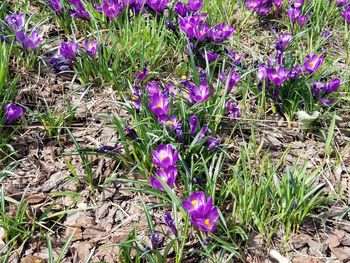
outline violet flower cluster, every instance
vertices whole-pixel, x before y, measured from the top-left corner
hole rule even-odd
[[[276,11],[280,10],[283,4],[283,0],[247,0],[246,3],[246,7],[250,10],[254,11],[260,15],[263,16],[265,16],[272,12],[276,12]]]
[[[5,20],[10,27],[15,31],[16,37],[18,41],[22,46],[25,50],[31,49],[34,50],[40,45],[41,39],[36,29],[32,30],[33,31],[29,34],[25,33],[24,28],[25,19],[25,15],[23,13],[17,14],[15,13],[11,15],[6,17]]]
[[[74,41],[73,40],[66,42],[62,42],[59,48],[58,54],[54,55],[56,56],[51,57],[50,62],[51,64],[57,72],[65,71],[73,69],[73,65],[77,58],[77,56],[79,49],[79,45]],[[98,47],[98,42],[95,40],[91,40],[85,39],[83,48],[88,55],[94,57],[92,56],[96,56]]]
[[[298,26],[303,26],[307,21],[307,16],[303,15],[303,11],[302,10],[305,0],[294,0],[294,2],[290,2],[289,4],[289,8],[286,12],[288,16],[293,24],[294,26],[296,23],[300,25]]]
[[[310,77],[314,75],[317,70],[324,64],[324,55],[311,54],[306,56],[303,64],[301,65],[296,64],[292,69],[285,68],[285,63],[284,50],[289,44],[292,39],[291,35],[287,33],[278,35],[276,45],[276,54],[274,59],[270,58],[268,63],[261,63],[257,72],[257,76],[259,83],[258,87],[261,88],[264,84],[266,89],[272,94],[276,102],[278,102],[280,90],[284,83],[289,80],[292,81],[296,81],[302,76]],[[311,83],[313,87],[313,94],[315,98],[319,98],[321,104],[328,106],[330,100],[325,100],[324,96],[333,92],[340,87],[340,80],[336,78],[327,83],[313,82]]]
[[[159,145],[157,150],[152,150],[152,158],[153,164],[159,168],[156,171],[156,173],[163,182],[167,184],[170,188],[174,188],[175,182],[178,174],[178,170],[175,166],[178,159],[178,151],[174,150],[171,145]],[[165,191],[163,186],[156,176],[151,176],[150,182],[152,186],[163,191]]]
[[[212,203],[212,198],[210,197],[207,199],[204,192],[194,192],[187,198],[189,199],[182,202],[184,208],[190,215],[190,220],[192,224],[201,230],[205,232],[214,232],[217,227],[219,215],[218,210]]]

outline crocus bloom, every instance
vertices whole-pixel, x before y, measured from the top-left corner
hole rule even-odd
[[[340,79],[339,78],[335,78],[333,79],[324,86],[324,91],[327,93],[331,93],[335,91],[340,87],[341,83]]]
[[[192,115],[190,118],[189,122],[190,130],[190,135],[193,137],[195,134],[198,128],[198,117],[196,115]]]
[[[301,9],[299,8],[293,8],[286,11],[286,12],[288,16],[293,24],[296,22],[297,22],[298,17],[301,16]]]
[[[72,61],[69,59],[67,59],[60,55],[56,55],[52,57],[51,56],[50,63],[54,68],[56,72],[67,71],[72,69],[73,67]]]
[[[179,121],[177,120],[175,116],[173,116],[167,119],[168,120],[163,120],[161,121],[162,125],[164,125],[168,128],[172,130],[175,130],[177,128],[178,124]]]
[[[220,143],[220,140],[217,138],[213,137],[209,137],[206,142],[207,146],[208,146],[208,150],[212,152],[216,150],[218,147]]]
[[[208,100],[210,95],[209,88],[206,82],[206,80],[202,80],[199,86],[200,87],[198,87],[192,83],[189,86],[190,97],[190,101],[193,103],[202,103]]]
[[[155,94],[151,97],[151,101],[148,105],[148,106],[153,113],[155,115],[160,119],[167,119],[168,117],[169,103],[169,99],[168,95],[159,93],[160,94]]]
[[[176,163],[178,159],[178,151],[174,150],[173,149],[171,145],[165,145],[163,144],[158,146],[157,150],[152,150],[152,157],[153,163],[159,167],[166,169],[170,166],[174,166]]]
[[[267,68],[265,63],[264,63],[260,65],[257,72],[257,76],[259,81],[264,81],[267,77]]]
[[[104,0],[103,3],[102,7],[103,11],[108,18],[112,20],[116,17],[117,17],[120,9],[120,6],[117,0]]]
[[[228,54],[236,66],[237,65],[240,63],[240,62],[242,58],[242,54],[237,52],[238,51],[234,51],[230,50],[229,49]]]
[[[175,224],[175,222],[172,217],[170,212],[166,212],[164,216],[164,220],[166,225],[168,226],[175,236],[177,236],[177,230]]]
[[[307,55],[306,57],[306,60],[303,66],[303,67],[307,72],[311,74],[317,71],[321,65],[322,65],[324,61],[324,57],[321,55],[319,56],[315,54],[311,55]]]
[[[98,44],[96,40],[92,40],[90,41],[87,39],[86,38],[84,45],[84,49],[86,50],[87,54],[89,54],[91,56],[95,56],[97,52]]]
[[[193,216],[190,217],[190,220],[193,225],[197,227],[202,231],[207,232],[214,232],[217,227],[219,214],[218,215],[218,211],[216,207],[212,207],[212,208],[206,216],[198,218]]]
[[[148,70],[146,66],[145,68],[140,71],[141,72],[136,72],[134,73],[134,77],[140,81],[142,81],[146,79],[148,75]]]
[[[233,69],[229,74],[228,78],[227,78],[225,73],[222,73],[220,76],[221,80],[226,83],[225,84],[227,88],[227,94],[229,94],[238,82],[239,82],[241,78]]]
[[[61,15],[62,13],[62,9],[63,9],[62,5],[61,0],[50,0],[50,7],[58,14],[56,15]]]
[[[41,41],[40,36],[39,36],[37,31],[35,30],[33,30],[31,34],[29,36],[22,31],[18,31],[16,32],[16,36],[18,40],[25,49],[30,48],[34,50],[35,49],[38,47]]]
[[[348,24],[350,24],[350,7],[347,7],[343,13],[341,15]]]
[[[71,42],[62,42],[59,49],[59,52],[64,58],[69,59],[74,61],[76,58],[76,54],[78,50],[79,47],[78,44],[73,41],[69,41]]]
[[[208,52],[206,53],[208,61],[208,62],[212,62],[217,60],[220,56],[219,54],[215,53]]]
[[[146,87],[146,91],[147,91],[149,97],[151,97],[155,95],[156,94],[160,94],[159,86],[159,82],[157,81],[152,81],[148,83],[147,83]]]
[[[231,119],[235,119],[239,117],[240,115],[240,111],[238,107],[238,103],[236,102],[227,102],[226,108],[229,115]]]
[[[141,89],[138,85],[134,85],[134,88],[131,99],[135,108],[137,112],[139,112],[141,105],[141,98],[142,94]]]
[[[128,127],[127,125],[124,129],[124,135],[127,136],[131,137],[134,140],[138,139],[138,137],[135,130],[128,125]]]
[[[123,8],[127,8],[132,6],[135,5],[136,1],[137,0],[121,0],[120,2]]]
[[[277,86],[281,86],[283,83],[288,77],[291,71],[280,66],[275,67],[277,68],[268,68],[267,71],[267,76],[271,82],[275,84]]]
[[[167,6],[169,2],[169,0],[147,0],[147,2],[148,6],[156,12],[159,13],[163,12],[164,10]]]
[[[11,15],[6,17],[5,20],[7,23],[13,30],[18,31],[22,29],[23,29],[24,25],[24,21],[25,15],[23,13],[17,14],[15,13]]]
[[[16,106],[14,103],[10,102],[4,107],[5,121],[6,124],[13,122],[16,119],[20,117],[24,114],[24,110],[23,107],[19,106]]]
[[[156,173],[160,178],[164,182],[171,188],[174,188],[175,183],[178,173],[177,169],[173,166],[169,166],[168,168],[164,169],[157,169]],[[150,180],[151,185],[154,187],[163,191],[165,191],[164,187],[163,186],[159,180],[154,176],[152,176]]]
[[[188,11],[188,9],[186,5],[181,2],[177,2],[174,7],[174,9],[175,13],[182,17],[185,17]]]
[[[297,79],[300,74],[301,74],[303,70],[301,69],[303,68],[298,65],[295,65],[292,70],[289,76],[291,80],[293,80]]]
[[[329,106],[331,102],[329,99],[322,98],[318,100],[321,101],[319,102],[325,106]]]
[[[348,0],[336,0],[336,1],[338,8],[341,8],[345,6],[348,2]]]
[[[279,35],[277,38],[277,40],[278,46],[282,48],[282,49],[288,46],[292,38],[292,35],[288,33],[286,33]]]
[[[188,5],[192,12],[195,12],[202,8],[203,4],[203,0],[189,0],[188,3]]]
[[[190,219],[192,224],[199,228],[203,231],[208,232],[212,232],[216,229],[217,225],[217,220],[219,216],[217,209],[212,203],[212,199],[211,197],[207,200],[204,192],[194,192],[189,196],[188,200],[182,202],[184,208],[190,215]]]
[[[88,21],[90,20],[90,16],[88,12],[88,10],[87,12],[83,6],[82,8],[72,9],[68,9],[69,14],[74,18],[75,18]]]
[[[176,138],[178,142],[182,142],[183,140],[183,126],[181,122],[182,121],[178,121],[175,129],[176,134]]]
[[[222,23],[213,28],[212,29],[210,33],[210,38],[216,43],[220,43],[231,36],[234,32],[235,30],[234,26],[229,26],[225,23]]]
[[[211,133],[211,131],[208,127],[207,125],[203,125],[203,126],[199,134],[198,139],[199,143],[203,138],[204,140],[204,137],[208,134],[206,133]]]
[[[155,232],[151,234],[150,237],[152,248],[153,249],[157,249],[160,243],[159,237],[159,233],[157,232]]]

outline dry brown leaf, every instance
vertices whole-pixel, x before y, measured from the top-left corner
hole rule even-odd
[[[326,241],[325,242],[330,248],[334,248],[340,245],[341,241],[337,235],[330,235]]]
[[[322,261],[316,258],[315,258],[308,256],[297,256],[292,259],[292,263],[322,263]]]
[[[350,260],[350,247],[338,247],[336,248],[331,248],[331,252],[342,262],[349,262]]]
[[[27,256],[21,259],[21,263],[41,263],[45,262],[44,260],[36,256]]]

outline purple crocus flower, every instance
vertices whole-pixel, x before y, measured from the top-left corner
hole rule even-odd
[[[218,211],[216,207],[212,207],[212,208],[209,212],[205,217],[201,217],[199,218],[192,216],[190,218],[191,223],[202,231],[207,232],[214,232],[217,227],[218,221],[219,216]]]
[[[265,63],[262,63],[259,67],[257,72],[257,76],[258,80],[262,82],[263,81],[267,78],[267,67]]]
[[[295,0],[294,3],[294,7],[297,8],[301,8],[303,5],[305,1],[306,0]]]
[[[203,126],[199,134],[198,139],[199,142],[202,141],[207,134],[207,133],[211,133],[211,131],[208,127],[207,125],[203,125]]]
[[[350,7],[347,7],[341,15],[348,24],[350,24]]]
[[[19,42],[20,42],[24,49],[30,48],[34,50],[35,49],[38,47],[41,41],[40,36],[39,36],[37,31],[35,30],[33,30],[31,34],[29,36],[22,31],[18,31],[16,32],[16,36]]]
[[[183,3],[181,2],[177,2],[174,7],[174,10],[176,14],[182,17],[185,17],[188,11],[188,7]]]
[[[297,22],[298,17],[301,16],[301,9],[299,8],[293,8],[286,11],[286,12],[288,16],[293,24]]]
[[[246,0],[246,6],[249,10],[256,11],[260,6],[263,2],[263,0]]]
[[[86,39],[84,45],[84,49],[86,50],[87,54],[91,56],[95,56],[97,52],[98,44],[99,43],[95,40],[88,41],[90,40]]]
[[[90,16],[87,10],[83,7],[82,8],[72,9],[68,9],[69,14],[74,18],[75,18],[88,21],[90,20]]]
[[[195,134],[198,128],[198,117],[196,115],[192,115],[190,118],[189,122],[190,130],[190,135],[193,137]]]
[[[205,41],[208,36],[211,32],[211,30],[208,24],[204,24],[202,25],[194,26],[193,35],[193,37],[197,40],[201,42]]]
[[[169,0],[147,0],[147,5],[153,10],[158,13],[160,13],[164,11],[167,6],[169,2]]]
[[[172,217],[170,212],[166,212],[164,216],[164,220],[166,225],[168,226],[175,236],[177,236],[177,230],[175,224],[175,222]]]
[[[213,28],[212,29],[210,33],[210,38],[216,43],[220,43],[231,36],[234,32],[235,30],[234,26],[229,26],[225,23],[222,23]]]
[[[50,0],[50,7],[55,11],[57,15],[61,15],[62,13],[63,8],[62,5],[61,0]]]
[[[137,112],[139,112],[139,111],[141,107],[141,100],[142,94],[141,89],[138,85],[134,85],[134,88],[131,99],[134,106]]]
[[[229,102],[231,101],[227,102],[226,108],[230,118],[233,119],[238,119],[236,118],[240,117],[240,111],[238,107],[238,102]]]
[[[313,83],[309,83],[313,86],[313,96],[316,97],[322,92],[323,92],[325,85],[324,83],[320,82],[311,82]]]
[[[157,150],[152,150],[152,157],[153,163],[159,167],[166,169],[170,166],[174,166],[176,163],[178,159],[178,151],[174,150],[173,149],[171,145],[165,145],[163,144],[158,146]]]
[[[60,55],[54,55],[56,56],[52,56],[50,60],[50,63],[54,68],[56,72],[67,71],[72,69],[73,67],[72,61],[69,59],[67,59]]]
[[[200,87],[198,87],[192,83],[189,84],[190,99],[191,103],[202,103],[208,100],[210,95],[209,87],[208,86],[206,82],[206,80],[202,80],[199,86]]]
[[[193,225],[206,232],[212,232],[216,229],[217,225],[217,221],[219,216],[217,208],[213,206],[211,197],[207,200],[204,192],[194,192],[189,196],[188,200],[182,202],[184,208],[190,215],[190,219]]]
[[[159,82],[157,81],[152,81],[148,83],[147,82],[146,88],[146,92],[147,90],[148,95],[150,98],[156,94],[160,95],[159,84]]]
[[[291,71],[280,66],[275,67],[277,68],[268,68],[267,71],[267,76],[271,82],[275,84],[277,86],[281,86],[283,83],[288,77]]]
[[[277,40],[278,46],[282,48],[283,49],[288,46],[290,42],[292,39],[292,35],[289,33],[284,33],[280,35],[277,38]]]
[[[336,0],[337,6],[339,8],[341,8],[347,5],[348,4],[348,0]]]
[[[159,93],[160,94],[155,94],[151,97],[151,101],[148,105],[148,106],[155,116],[156,115],[159,119],[163,119],[163,120],[168,118],[169,103],[169,99],[168,95]]]
[[[159,237],[159,233],[157,232],[155,232],[150,235],[150,239],[152,247],[152,249],[157,249],[160,243]]]
[[[176,134],[176,138],[178,142],[182,142],[183,140],[183,126],[180,120],[179,122],[178,120],[177,125],[175,129]]]
[[[325,98],[321,98],[320,100],[319,98],[320,103],[324,105],[325,106],[329,106],[331,102],[330,100]]]
[[[324,61],[324,57],[322,55],[318,56],[317,54],[312,54],[314,55],[307,55],[306,58],[304,65],[303,64],[303,69],[305,69],[308,73],[312,74],[318,70],[322,65]]]
[[[189,0],[188,3],[188,5],[192,12],[195,12],[202,8],[203,4],[203,0]]]
[[[240,75],[236,74],[237,73],[233,70],[231,70],[231,72],[229,74],[228,79],[225,73],[223,73],[220,75],[220,79],[224,82],[225,82],[225,86],[227,87],[227,93],[228,95],[239,81],[240,81],[241,77]]]
[[[212,152],[216,151],[220,143],[220,140],[217,138],[213,137],[209,137],[206,142],[209,151]]]
[[[135,71],[134,76],[137,80],[142,81],[146,79],[147,77],[149,72],[148,71],[147,67],[143,68],[140,72],[136,72]]]
[[[173,116],[171,117],[166,120],[162,120],[161,123],[164,127],[164,125],[171,130],[175,130],[178,126],[179,121],[177,120],[175,116]]]
[[[242,58],[242,54],[236,51],[229,50],[228,53],[228,54],[236,66],[237,65],[240,63],[240,62]]]
[[[24,114],[24,110],[22,106],[17,106],[13,103],[11,102],[6,105],[5,105],[4,109],[5,119],[5,123],[8,124],[12,122],[16,119],[20,117]]]
[[[123,8],[129,8],[135,5],[136,4],[136,0],[121,0],[120,2]]]
[[[177,92],[174,85],[171,83],[167,83],[169,84],[166,84],[164,88],[164,92],[167,94],[169,94],[173,96],[175,96]]]
[[[325,93],[331,93],[335,91],[340,87],[341,83],[340,79],[339,78],[335,78],[333,79],[324,86],[324,89]]]
[[[303,70],[302,67],[298,66],[300,65],[295,65],[292,70],[289,76],[291,80],[296,80],[301,73],[302,75]]]
[[[304,26],[302,25],[306,24],[307,20],[307,17],[302,15],[298,17],[297,20],[297,21],[300,26]]]
[[[60,46],[59,51],[60,55],[61,55],[65,58],[74,61],[76,60],[76,55],[78,51],[79,47],[78,44],[73,41],[69,41],[71,42],[62,42]]]
[[[208,62],[212,62],[217,60],[220,56],[220,54],[208,52],[206,52],[207,57],[208,61]]]
[[[25,16],[23,13],[19,13],[19,14],[14,13],[11,15],[6,17],[5,20],[10,27],[15,31],[17,31],[22,30],[24,26],[24,22]]]
[[[107,17],[111,20],[118,16],[120,10],[120,6],[117,0],[104,0],[103,3],[102,7],[103,11]]]
[[[182,204],[185,209],[190,215],[195,217],[198,218],[204,217],[209,213],[213,206],[211,197],[207,200],[205,193],[201,191],[202,192],[195,192],[190,195],[187,200],[183,201]]]
[[[164,182],[171,188],[174,188],[175,182],[178,174],[178,170],[173,166],[169,166],[168,168],[164,169],[158,169],[157,168],[156,173],[160,178]],[[150,184],[154,187],[163,191],[165,191],[164,187],[163,186],[159,180],[154,176],[152,176],[150,180]]]
[[[127,136],[128,136],[134,140],[138,139],[138,137],[135,130],[128,125],[128,127],[127,125],[124,129],[124,135]]]

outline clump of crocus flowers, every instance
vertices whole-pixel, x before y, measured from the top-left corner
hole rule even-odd
[[[247,0],[246,3],[246,7],[250,10],[254,11],[260,15],[263,16],[265,16],[269,14],[277,11],[281,9],[283,2],[283,0]]]
[[[197,227],[201,230],[205,232],[214,232],[217,227],[219,215],[218,210],[212,203],[212,198],[210,197],[207,199],[204,192],[193,192],[188,198],[188,199],[182,202],[183,206],[190,216],[190,220],[193,225]]]
[[[299,24],[299,26],[303,26],[307,21],[307,16],[305,15],[303,15],[303,7],[305,0],[294,0],[294,2],[290,1],[289,4],[289,8],[286,12],[291,21],[294,27],[295,24]]]
[[[171,188],[174,188],[175,182],[178,174],[178,170],[175,166],[178,159],[178,151],[174,150],[171,145],[159,145],[157,150],[152,150],[152,158],[153,164],[157,166],[156,174],[157,174],[159,178]],[[156,176],[152,176],[150,180],[151,185],[158,189],[164,191],[164,187]]]
[[[41,41],[41,39],[36,29],[32,30],[31,34],[27,34],[24,30],[24,26],[25,16],[23,13],[17,14],[15,13],[11,15],[6,17],[6,21],[9,26],[15,31],[16,37],[18,41],[22,46],[25,50],[31,49],[34,50],[40,45]]]

